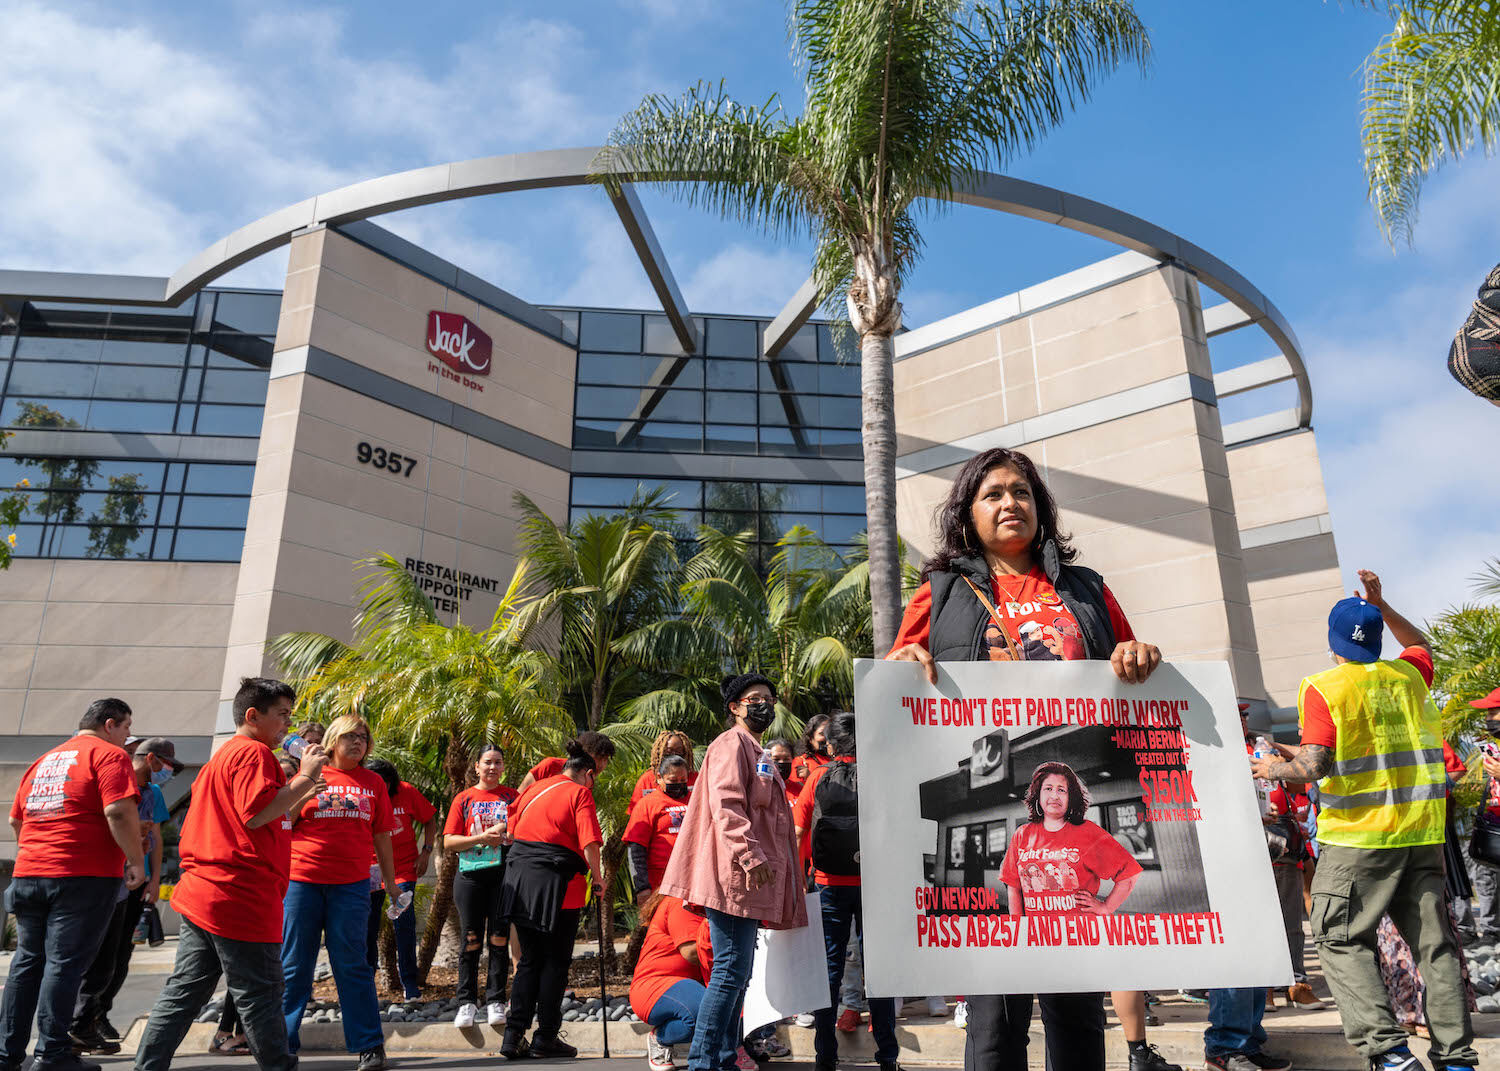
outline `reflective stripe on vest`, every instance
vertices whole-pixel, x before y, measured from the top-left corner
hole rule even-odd
[[[1319,783],[1320,803],[1318,838],[1322,843],[1361,848],[1392,848],[1443,843],[1445,832],[1447,786],[1439,714],[1417,669],[1403,660],[1347,663],[1303,680],[1298,709],[1302,709],[1307,687],[1316,688],[1326,703],[1336,731],[1333,761],[1327,776]]]

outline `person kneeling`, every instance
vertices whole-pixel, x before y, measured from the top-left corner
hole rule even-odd
[[[649,1071],[667,1071],[675,1066],[672,1046],[692,1040],[705,989],[711,952],[706,920],[702,914],[692,911],[678,898],[654,892],[642,905],[640,919],[646,935],[636,963],[629,994],[631,1006],[636,1015],[653,1028],[647,1037]]]

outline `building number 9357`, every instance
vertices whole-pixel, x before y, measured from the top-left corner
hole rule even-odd
[[[417,459],[361,440],[357,445],[356,454],[359,463],[370,465],[398,476],[409,477],[417,464]]]

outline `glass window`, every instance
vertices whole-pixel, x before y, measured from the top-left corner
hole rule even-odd
[[[707,361],[707,384],[710,389],[755,390],[757,385],[757,363],[749,360],[730,360],[721,359]]]
[[[861,369],[857,363],[848,365],[832,364],[820,365],[818,369],[818,388],[820,392],[828,394],[840,394],[858,397],[861,393]]]
[[[64,543],[70,547],[73,543],[72,533],[82,526],[85,541],[81,556],[92,558],[111,559],[137,559],[147,557],[154,529],[146,522],[120,524],[98,523],[68,528],[69,537]]]
[[[691,421],[701,423],[703,419],[703,396],[702,391],[672,388],[658,391],[646,387],[638,394],[637,411],[641,411],[655,397],[655,403],[649,412],[653,420]]]
[[[791,430],[785,427],[777,427],[761,426],[760,431],[760,454],[786,455],[804,453],[804,448],[798,444]]]
[[[744,512],[711,510],[705,512],[705,524],[725,532],[734,533],[747,530],[754,532],[758,531],[758,517],[754,512]]]
[[[822,521],[821,515],[814,513],[785,512],[765,513],[765,533],[768,537],[779,539],[794,526],[801,525],[816,533],[820,532]]]
[[[142,489],[154,491],[161,489],[164,463],[138,460],[100,460],[92,463],[96,466],[95,475],[90,485],[108,491],[110,478],[133,477]]]
[[[860,398],[825,396],[820,399],[818,422],[823,426],[839,428],[857,429],[861,426],[862,412],[862,402]]]
[[[761,483],[760,488],[760,505],[763,510],[791,510],[815,512],[820,509],[821,495],[819,484],[805,484]]]
[[[120,339],[112,337],[105,339],[99,359],[104,362],[144,365],[157,365],[182,366],[187,352],[188,335],[184,332],[180,337],[165,341]]]
[[[858,367],[860,357],[859,340],[851,328],[841,331],[836,336],[828,324],[817,325],[819,361],[830,363],[851,363]]]
[[[646,353],[661,354],[681,354],[683,350],[682,343],[665,315],[649,315],[644,318],[644,349]]]
[[[577,378],[580,383],[589,383],[610,386],[639,386],[645,382],[644,366],[647,362],[638,356],[594,353],[579,353]]]
[[[211,367],[232,368],[242,368],[247,365],[269,370],[274,350],[274,341],[256,336],[214,333],[208,354],[208,363]]]
[[[824,457],[851,458],[863,458],[861,433],[857,430],[824,429],[816,433],[820,445],[819,454]]]
[[[192,329],[196,305],[190,300],[176,309],[155,309],[136,306],[113,306],[109,318],[109,333],[111,337],[149,339],[184,335]]]
[[[754,358],[759,355],[759,325],[756,321],[712,318],[707,319],[707,339],[706,354],[711,357],[741,357]]]
[[[213,464],[195,462],[187,467],[185,491],[214,494],[249,494],[253,483],[255,465]]]
[[[616,421],[603,421],[580,419],[574,419],[574,449],[604,449],[611,450],[621,448],[616,439],[616,433],[620,424]]]
[[[866,519],[863,515],[851,516],[829,514],[824,516],[820,526],[814,526],[825,542],[843,544],[851,543],[855,535],[866,529]]]
[[[584,349],[640,354],[642,341],[642,316],[637,314],[609,313],[584,311],[580,313],[579,336],[579,348]]]
[[[249,505],[249,497],[203,496],[183,495],[177,524],[184,526],[223,527],[245,527]]]
[[[866,502],[863,484],[825,484],[822,488],[822,508],[828,511],[865,514]]]
[[[175,525],[177,521],[181,495],[163,495],[160,508],[158,522],[161,526]]]
[[[86,426],[91,430],[102,430],[132,432],[171,432],[174,426],[176,413],[176,404],[165,404],[123,401],[105,401],[97,400],[91,403]]]
[[[227,291],[220,291],[217,296],[217,303],[213,318],[215,330],[226,330],[248,334],[274,336],[277,331],[282,296],[278,293],[263,294]]]
[[[259,437],[262,426],[262,408],[258,406],[210,405],[200,405],[195,429],[197,434],[248,437]]]
[[[196,401],[200,393],[203,374],[202,370],[198,368],[188,368],[184,374],[181,398],[191,401]]]
[[[179,407],[174,430],[178,434],[192,434],[196,422],[197,410],[196,405],[184,404]]]
[[[97,370],[93,396],[100,398],[176,401],[184,373],[181,367],[140,367],[117,365],[100,365]]]
[[[818,328],[813,325],[805,325],[797,331],[777,356],[791,360],[814,361],[818,360],[817,337]]]
[[[181,463],[173,463],[168,466],[163,486],[164,490],[176,492],[182,490],[186,465]]]
[[[642,389],[591,387],[578,387],[576,398],[576,412],[580,417],[623,420],[636,414],[643,398]]]
[[[103,344],[100,338],[56,337],[23,334],[17,341],[15,354],[16,358],[29,358],[62,361],[94,362],[98,360]]]
[[[575,477],[572,486],[572,504],[594,507],[618,507],[630,502],[635,495],[660,487],[665,492],[674,496],[671,501],[672,508],[696,509],[700,503],[701,485],[698,481],[653,480],[648,478]]]
[[[110,307],[98,305],[31,302],[24,305],[21,320],[22,334],[45,334],[54,333],[83,336],[92,333],[97,338],[108,322]]]
[[[22,398],[10,397],[0,407],[0,425],[11,427],[41,428],[46,427],[83,427],[87,418],[89,405],[87,401],[60,400],[34,401]]]
[[[17,541],[13,549],[13,554],[19,557],[40,557],[40,541],[42,533],[42,527],[34,524],[21,524],[16,529]]]
[[[268,389],[269,379],[265,372],[256,370],[236,371],[210,368],[203,376],[202,400],[206,402],[221,402],[263,404]]]
[[[755,394],[741,392],[719,391],[710,391],[707,395],[707,419],[712,422],[754,424],[757,419],[757,403]]]
[[[705,451],[709,453],[721,453],[755,455],[757,433],[754,425],[737,425],[707,424],[706,429]],[[714,395],[709,395],[711,403]]]
[[[171,556],[174,560],[193,561],[238,561],[241,557],[245,532],[237,530],[178,529]]]
[[[634,438],[631,445],[636,449],[652,451],[682,451],[701,452],[702,424],[678,424],[652,420],[644,425],[639,435]]]
[[[59,397],[89,398],[93,393],[98,369],[97,365],[60,362],[17,361],[13,364],[7,392],[12,396]]]
[[[787,408],[780,396],[773,394],[760,394],[759,399],[759,411],[760,421],[763,425],[786,426],[788,422]]]

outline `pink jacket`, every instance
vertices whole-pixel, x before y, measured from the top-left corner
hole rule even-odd
[[[795,929],[808,924],[791,814],[782,780],[773,767],[768,778],[755,771],[763,747],[750,732],[736,726],[717,737],[707,750],[674,849],[659,890],[688,902],[742,918],[754,918],[770,929]],[[771,882],[753,891],[747,873],[760,863],[768,863],[772,873]]]

